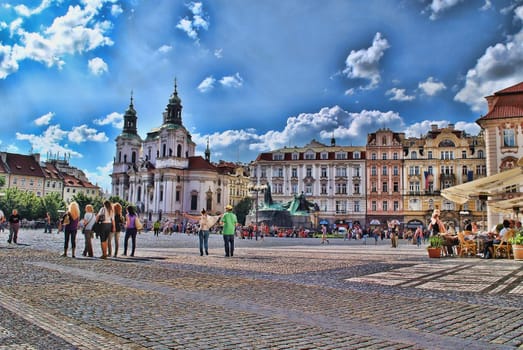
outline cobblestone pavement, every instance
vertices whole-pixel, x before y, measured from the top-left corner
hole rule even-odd
[[[83,237],[79,234],[76,258],[62,258],[63,234],[45,234],[40,231],[21,231],[18,245],[7,245],[7,232],[0,234],[0,349],[321,349],[523,349],[523,262],[499,259],[453,258],[429,259],[425,250],[402,241],[398,249],[390,248],[388,241],[372,242],[333,240],[327,245],[320,245],[319,239],[273,238],[258,241],[236,239],[235,257],[224,258],[222,236],[211,235],[209,256],[199,256],[197,237],[183,234],[155,237],[150,232],[139,235],[136,257],[119,257],[106,260],[82,257]],[[121,237],[119,254],[124,244]],[[95,254],[100,255],[99,242]]]

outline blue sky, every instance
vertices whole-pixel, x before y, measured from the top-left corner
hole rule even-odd
[[[0,150],[20,153],[39,152],[45,160],[48,154],[70,155],[71,164],[84,170],[92,181],[108,190],[115,148],[114,138],[121,132],[123,114],[128,107],[132,90],[140,135],[161,124],[163,111],[173,90],[175,77],[184,108],[182,118],[197,144],[197,153],[202,154],[209,139],[213,161],[223,160],[249,162],[260,152],[288,146],[301,146],[313,139],[328,143],[334,133],[339,145],[365,145],[367,134],[386,127],[413,137],[425,134],[433,123],[443,126],[452,123],[474,135],[480,131],[475,121],[486,112],[485,96],[523,80],[523,0],[221,0],[203,1],[147,0],[92,0],[74,1],[56,0],[10,1],[0,0]]]

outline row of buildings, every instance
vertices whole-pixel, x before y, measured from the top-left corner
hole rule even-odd
[[[287,147],[262,153],[248,165],[221,161],[217,163],[211,162],[209,144],[203,157],[195,154],[196,145],[182,121],[182,106],[176,83],[165,109],[161,126],[150,130],[143,139],[137,132],[138,115],[133,106],[133,96],[124,117],[124,127],[116,139],[116,149],[112,174],[112,193],[136,205],[147,219],[180,219],[183,212],[197,213],[203,208],[211,212],[223,212],[227,204],[235,205],[247,197],[258,198],[251,189],[270,185],[273,201],[288,202],[302,193],[310,201],[316,203],[320,210],[312,215],[312,224],[324,223],[348,226],[357,223],[367,226],[396,226],[413,227],[426,224],[435,208],[440,209],[444,221],[449,225],[459,227],[465,218],[475,221],[485,227],[487,220],[495,221],[495,213],[488,211],[488,201],[495,198],[479,196],[460,206],[439,195],[443,189],[500,172],[515,166],[523,154],[523,82],[487,97],[488,113],[477,120],[482,130],[478,135],[470,135],[452,125],[442,128],[434,125],[421,137],[407,137],[404,133],[381,129],[368,134],[366,144],[361,146],[339,146],[333,137],[329,145],[313,140],[303,147]],[[67,157],[51,159],[41,162],[39,154],[25,155],[0,152],[0,177],[4,188],[16,187],[43,196],[52,192],[60,193],[66,202],[77,193],[93,196],[101,195],[100,188],[90,182],[82,171],[69,165]],[[506,189],[506,197],[519,196],[521,190],[518,185]]]
[[[74,167],[69,164],[69,159],[65,154],[63,158],[49,156],[46,161],[41,161],[40,154],[33,154],[27,155],[12,153],[0,152],[0,191],[9,188],[17,188],[24,191],[33,192],[37,197],[42,197],[52,193],[57,193],[62,197],[64,201],[69,202],[74,195],[81,193],[91,197],[101,196],[101,191],[100,187],[91,183],[88,179],[83,171]]]
[[[487,97],[489,112],[477,120],[483,131],[478,135],[470,135],[449,125],[443,129],[433,124],[425,135],[415,138],[387,129],[379,130],[368,134],[366,146],[338,146],[334,137],[328,145],[313,140],[303,147],[288,147],[262,153],[248,166],[222,162],[217,164],[211,162],[208,144],[204,157],[195,155],[195,144],[182,121],[182,106],[175,81],[174,90],[165,109],[161,126],[149,131],[143,140],[137,133],[137,113],[134,109],[132,98],[124,117],[124,128],[116,140],[116,153],[112,175],[112,193],[136,204],[151,219],[166,217],[177,219],[183,211],[195,213],[204,208],[212,212],[223,212],[225,205],[238,203],[242,198],[253,195],[249,189],[270,184],[273,200],[287,202],[304,193],[308,200],[318,204],[320,211],[315,214],[313,221],[348,226],[357,222],[363,225],[400,225],[411,227],[426,223],[435,208],[440,209],[445,223],[458,227],[465,218],[486,226],[488,197],[479,197],[459,206],[439,195],[442,189],[500,172],[513,166],[522,155],[523,97],[523,82]],[[517,189],[506,189],[513,194],[521,191]]]

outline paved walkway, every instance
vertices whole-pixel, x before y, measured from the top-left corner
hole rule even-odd
[[[331,240],[331,244],[321,246],[319,239],[267,238],[262,241],[236,239],[235,257],[224,258],[221,236],[211,235],[209,256],[199,256],[196,237],[183,234],[155,237],[150,233],[139,235],[136,257],[119,257],[106,260],[78,257],[83,249],[77,249],[77,259],[60,257],[64,237],[60,234],[45,234],[39,231],[21,231],[18,245],[7,245],[5,232],[0,234],[0,349],[320,349],[523,349],[523,263],[512,260],[486,260],[471,258],[428,259],[425,249],[403,242],[398,249],[390,248],[387,241],[363,245],[361,241]],[[77,244],[82,247],[84,238],[79,235]],[[100,255],[98,243],[95,252]]]

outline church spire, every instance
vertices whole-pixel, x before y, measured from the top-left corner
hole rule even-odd
[[[169,124],[182,125],[182,120],[181,115],[182,107],[181,100],[178,95],[177,88],[177,81],[175,77],[174,84],[174,91],[170,97],[169,102],[163,114],[164,118],[164,124]]]
[[[133,91],[131,90],[130,104],[129,107],[125,113],[124,118],[124,123],[123,132],[124,134],[128,134],[137,135],[137,116],[133,103]]]
[[[205,160],[209,162],[210,162],[211,150],[210,152],[209,141],[209,137],[207,141],[207,146],[205,152]]]

